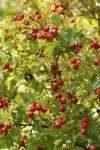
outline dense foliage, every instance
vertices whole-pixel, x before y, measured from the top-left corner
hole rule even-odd
[[[39,0],[24,0],[18,8],[22,11],[14,15],[10,14],[10,16],[3,17],[0,21],[0,88],[0,149],[2,150],[6,148],[12,150],[22,149],[29,150],[86,150],[84,149],[93,150],[100,150],[100,45],[99,40],[91,38],[91,32],[81,26],[81,20],[71,16],[70,1],[55,3],[51,0],[42,2]]]

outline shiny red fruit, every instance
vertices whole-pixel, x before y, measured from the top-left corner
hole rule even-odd
[[[71,58],[70,61],[72,64],[76,64],[77,60],[76,58]]]
[[[29,111],[28,113],[28,117],[31,118],[35,117],[34,116],[34,112],[33,111]]]
[[[6,126],[7,129],[11,129],[12,125],[9,123],[7,123]]]
[[[100,64],[100,59],[97,59],[93,61],[93,63],[96,67],[97,66]]]
[[[82,123],[82,127],[84,128],[88,128],[88,123]]]
[[[54,127],[57,128],[61,128],[61,124],[62,125],[60,122],[56,121],[54,124]]]
[[[44,32],[48,32],[50,29],[50,27],[49,26],[45,26],[44,28]]]
[[[22,140],[24,140],[22,141],[27,140],[27,136],[26,135],[22,135]]]
[[[69,99],[71,99],[72,98],[72,94],[70,92],[65,96]]]
[[[89,122],[89,118],[88,117],[84,117],[82,120],[83,123],[88,123]]]
[[[36,111],[37,110],[41,110],[42,108],[41,104],[37,103],[35,106]]]
[[[59,111],[64,112],[65,112],[65,106],[60,106]]]
[[[66,104],[66,98],[63,98],[63,96],[60,100],[61,104]]]
[[[86,129],[82,129],[81,132],[81,134],[86,135],[87,134],[87,130]]]
[[[71,100],[72,103],[76,104],[78,101],[79,100],[75,97],[74,96]]]
[[[59,81],[58,79],[58,85],[61,85],[61,87],[64,83],[64,81],[60,79]]]
[[[53,84],[52,83],[51,88],[53,91],[57,91],[59,89],[58,84]]]
[[[63,126],[64,125],[66,124],[66,120],[65,119],[61,119],[60,122]]]
[[[93,145],[92,144],[89,148],[89,150],[97,150],[97,146]]]
[[[80,69],[79,68],[79,63],[78,65],[77,63],[73,65],[73,69],[76,70]]]
[[[56,29],[52,29],[51,31],[51,35],[54,36],[58,35],[57,34],[57,30]]]
[[[44,113],[47,111],[47,107],[43,106],[42,107],[41,111]]]
[[[62,98],[62,94],[60,93],[58,93],[54,96],[58,99],[61,99]]]
[[[100,95],[100,88],[99,88],[97,89],[96,90],[96,94]]]

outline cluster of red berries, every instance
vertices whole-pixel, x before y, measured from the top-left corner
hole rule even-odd
[[[93,41],[90,43],[90,47],[96,49],[96,50],[100,48],[100,44],[96,41]]]
[[[37,27],[34,28],[31,33],[29,33],[29,37],[30,37],[35,40],[35,39],[39,38],[40,39],[52,40],[52,39],[56,38],[56,37],[58,33],[58,27],[54,26],[53,26],[51,30],[49,26],[45,26],[43,29],[43,32],[39,33],[38,34],[39,30]]]
[[[62,94],[61,93],[57,93],[55,96],[60,102],[62,104],[66,104],[66,98],[71,99],[71,103],[72,103],[76,104],[78,101],[77,97],[72,95],[71,93],[68,93],[66,97],[67,98],[62,97]],[[60,112],[65,112],[66,109],[65,106],[61,105],[59,109]]]
[[[76,104],[78,102],[78,98],[74,95],[69,92],[68,94],[67,92],[66,98],[71,100],[71,104],[72,103]]]
[[[40,104],[36,102],[34,102],[34,103],[30,108],[28,114],[27,114],[29,118],[33,118],[34,116],[34,112],[37,111],[35,110],[40,111],[44,113],[47,111],[47,107],[43,106]]]
[[[22,13],[18,14],[20,15],[15,15],[14,17],[14,21],[22,21],[24,18],[24,14]]]
[[[7,63],[2,66],[2,70],[7,70],[8,72],[12,72],[13,71],[12,67],[9,67],[11,66]]]
[[[26,135],[22,135],[21,140],[19,147],[25,147],[25,140],[27,140],[27,136]]]
[[[10,123],[4,124],[5,123],[0,123],[0,134],[6,135],[7,134],[9,129],[11,129],[12,125]]]
[[[56,91],[60,89],[62,88],[60,87],[64,85],[64,81],[61,79],[59,79],[57,83],[52,83],[51,85],[51,89],[52,91]]]
[[[51,70],[53,75],[57,75],[58,73],[58,66],[56,65],[51,65]]]
[[[0,108],[3,108],[8,106],[9,104],[9,103],[6,98],[2,97],[0,97]]]
[[[79,68],[79,64],[77,63],[77,59],[75,58],[71,58],[70,61],[73,65],[72,67],[74,70],[78,70]]]
[[[83,46],[82,42],[78,42],[77,44],[71,45],[70,46],[71,50],[77,54],[81,51],[79,50],[83,48]]]
[[[88,133],[87,129],[89,125],[89,118],[85,116],[82,120],[82,127],[81,134],[86,135]]]
[[[52,6],[51,11],[54,12],[58,12],[60,14],[64,14],[65,12],[68,8],[67,6],[62,3],[56,3]]]
[[[64,119],[59,120],[61,121],[55,120],[57,121],[53,121],[53,126],[56,128],[60,128],[64,125],[66,124],[66,120]]]
[[[94,60],[93,63],[96,67],[97,66],[100,64],[100,58],[98,58]]]

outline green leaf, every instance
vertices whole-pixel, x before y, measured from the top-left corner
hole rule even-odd
[[[52,24],[59,27],[61,23],[60,15],[58,14],[56,14],[52,16],[51,19]]]
[[[49,57],[50,56],[51,56],[52,53],[54,49],[54,46],[50,45],[49,45],[45,48],[44,53],[45,54]]]

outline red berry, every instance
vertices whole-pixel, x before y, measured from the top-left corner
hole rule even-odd
[[[58,73],[58,71],[57,70],[53,70],[52,73],[53,75],[57,75]]]
[[[37,103],[35,106],[36,111],[37,110],[41,110],[42,108],[41,104]]]
[[[37,37],[38,36],[34,33],[32,33],[31,36],[32,39],[36,39]]]
[[[22,135],[22,138],[20,139],[24,140],[22,141],[27,140],[27,136],[26,135]]]
[[[28,117],[31,118],[35,117],[34,116],[34,112],[33,111],[29,111],[28,113]]]
[[[6,135],[8,133],[8,129],[4,127],[2,128],[1,129],[2,134]]]
[[[76,58],[71,58],[70,61],[72,64],[76,64],[77,60]]]
[[[93,41],[90,43],[90,47],[96,49],[100,48],[99,47],[97,41]]]
[[[9,123],[7,123],[6,126],[7,129],[11,129],[12,125]]]
[[[41,33],[39,36],[39,38],[44,39],[46,38],[46,34],[45,33]]]
[[[4,124],[2,123],[0,123],[0,129],[4,127]]]
[[[99,88],[97,89],[96,90],[96,94],[100,95],[100,88]]]
[[[12,72],[13,70],[10,66],[8,69],[8,72]]]
[[[57,26],[53,26],[52,29],[56,29],[54,30],[58,31],[58,27]]]
[[[75,45],[70,45],[70,47],[73,51],[76,50],[76,45],[74,44]]]
[[[19,16],[23,19],[24,18],[24,14],[21,13]]]
[[[38,14],[37,17],[39,19],[43,18],[42,17],[41,14]]]
[[[3,108],[4,106],[1,102],[0,104],[0,108]]]
[[[29,17],[29,19],[33,20],[34,18],[33,14],[30,14]]]
[[[84,128],[88,128],[88,123],[82,123],[82,127]]]
[[[52,12],[56,12],[56,9],[55,4],[51,9]]]
[[[20,147],[24,147],[25,146],[25,142],[22,140],[21,139]]]
[[[71,99],[72,98],[72,94],[70,92],[65,96],[69,99]]]
[[[88,123],[89,122],[89,118],[88,117],[84,117],[82,121],[84,123]]]
[[[60,121],[61,125],[62,125],[66,124],[66,120],[65,119],[61,119]]]
[[[55,123],[54,121],[54,127],[57,128],[61,128],[61,124],[62,125],[60,122],[56,121]]]
[[[10,65],[7,63],[8,64],[4,64],[2,67],[3,71],[4,70],[8,69]]]
[[[35,106],[31,106],[30,108],[31,109],[29,110],[34,112],[36,109],[36,107]]]
[[[89,148],[89,150],[97,150],[97,146],[93,145],[92,144]]]
[[[79,100],[75,97],[74,96],[71,100],[72,103],[76,104],[78,101]]]
[[[87,134],[87,130],[86,129],[82,129],[81,132],[81,134],[86,135]]]
[[[59,111],[64,112],[65,111],[65,107],[64,106],[60,106]]]
[[[47,107],[43,106],[41,110],[44,114],[47,110]]]
[[[48,32],[50,29],[50,27],[49,26],[45,26],[44,28],[44,32]]]
[[[54,65],[51,65],[51,70],[53,71],[58,69],[58,66]]]
[[[61,99],[62,98],[62,94],[60,93],[58,93],[55,95],[57,99]]]
[[[72,23],[74,23],[76,21],[75,18],[73,18],[69,21]]]
[[[52,83],[51,88],[53,91],[57,91],[59,89],[58,84],[53,84]]]
[[[19,15],[17,18],[17,21],[21,21],[22,19],[21,15],[20,17]]]
[[[37,147],[37,150],[43,150],[45,149],[41,147]]]
[[[39,29],[36,27],[34,27],[33,31],[32,29],[32,34],[37,33],[38,33]]]
[[[79,63],[78,65],[77,63],[73,65],[73,69],[76,70],[80,69],[79,68]]]
[[[30,21],[25,20],[24,23],[27,27],[30,23],[28,22]]]
[[[30,0],[24,0],[24,4],[27,4],[29,1]]]
[[[63,80],[59,79],[61,80],[58,80],[58,85],[63,85],[64,84]]]
[[[61,104],[66,104],[66,99],[62,97],[60,100]]]
[[[57,30],[56,29],[52,29],[51,31],[51,35],[54,36],[58,35],[57,34]]]
[[[100,64],[100,59],[95,59],[97,60],[94,60],[93,64],[96,66]]]

